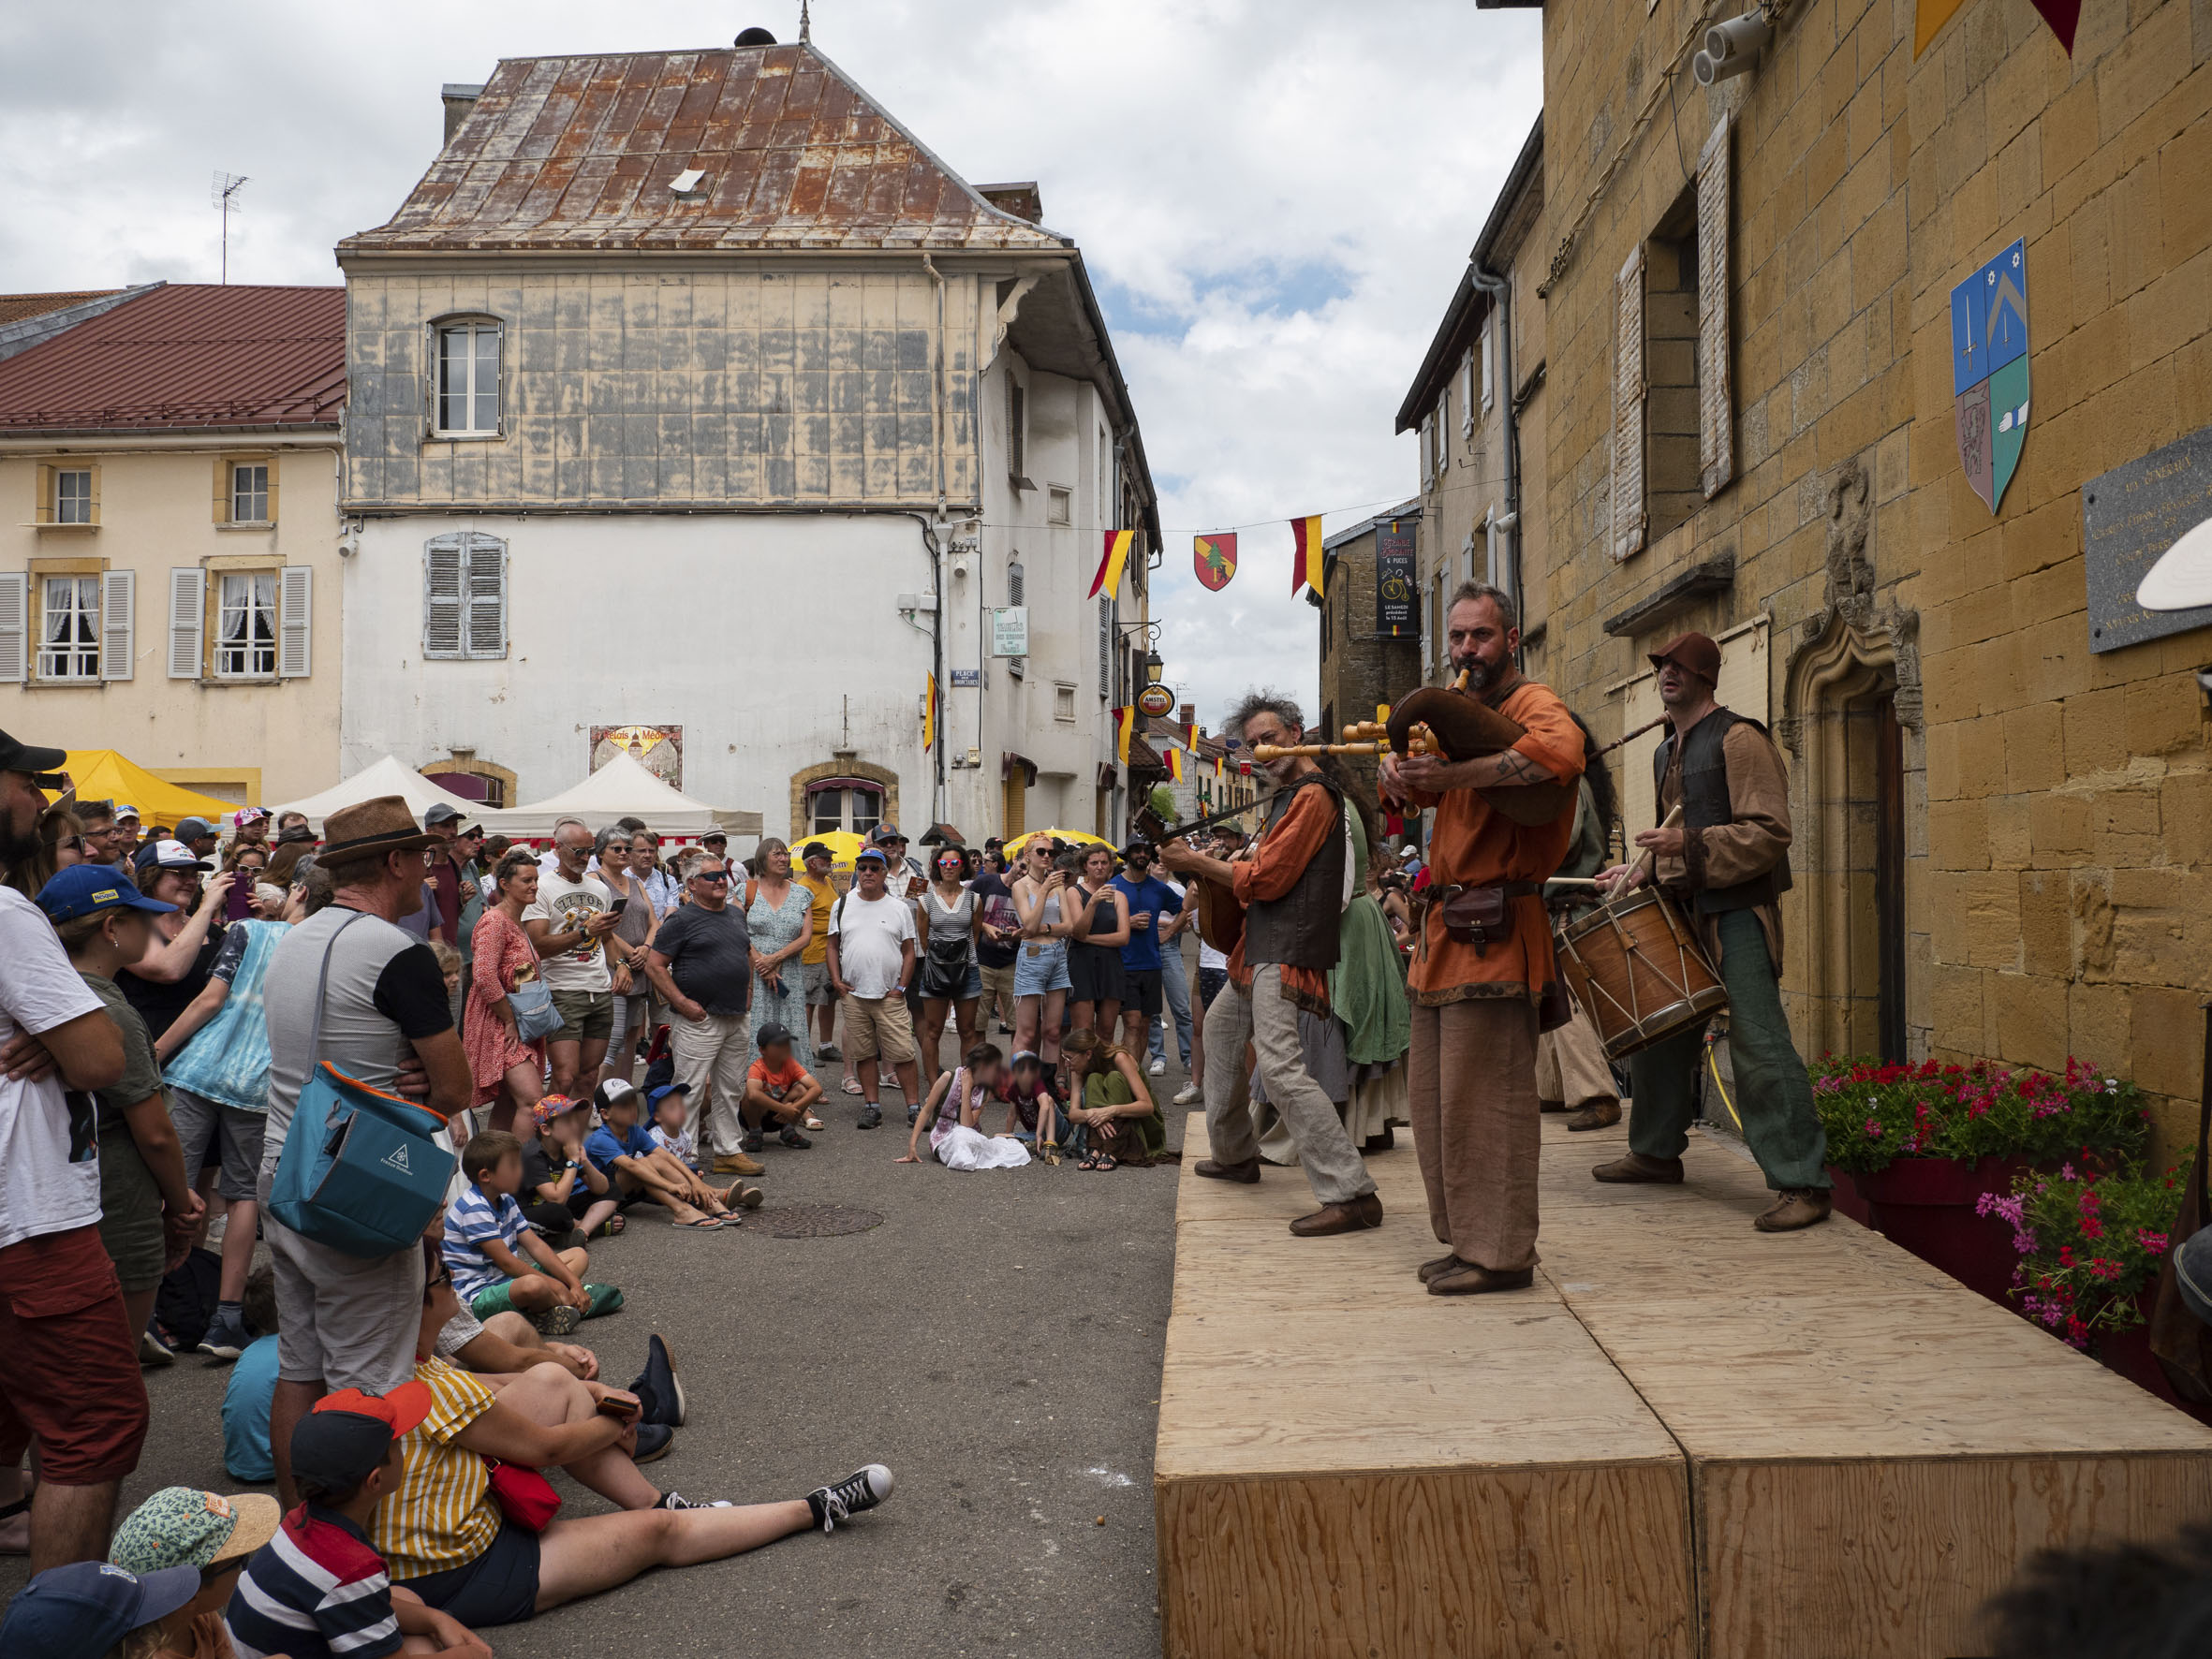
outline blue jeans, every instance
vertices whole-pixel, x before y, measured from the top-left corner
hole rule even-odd
[[[1177,940],[1160,952],[1163,993],[1169,1015],[1153,1022],[1150,1029],[1149,1059],[1164,1059],[1166,1027],[1171,1017],[1175,1027],[1182,1062],[1187,1069],[1191,1057],[1192,1026],[1189,994],[1183,955]]]

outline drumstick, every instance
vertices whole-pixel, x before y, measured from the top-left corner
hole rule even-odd
[[[1603,895],[1608,902],[1627,888],[1640,871],[1646,880],[1654,873],[1656,859],[1654,852],[1647,848],[1637,862],[1622,874]],[[1662,830],[1678,827],[1683,817],[1683,807],[1678,803],[1668,814],[1659,828]]]

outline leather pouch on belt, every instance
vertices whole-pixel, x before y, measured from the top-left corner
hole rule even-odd
[[[1503,945],[1512,938],[1514,928],[1512,906],[1506,888],[1501,885],[1459,888],[1441,900],[1442,922],[1449,935],[1457,942],[1472,946],[1480,958],[1490,944]]]

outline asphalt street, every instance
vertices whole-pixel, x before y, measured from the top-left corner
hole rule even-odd
[[[581,1328],[610,1382],[627,1383],[655,1330],[671,1342],[689,1397],[689,1420],[649,1477],[693,1499],[792,1497],[873,1461],[896,1472],[894,1496],[833,1535],[804,1534],[726,1562],[667,1572],[488,1637],[496,1652],[545,1659],[771,1653],[789,1659],[875,1653],[1147,1656],[1159,1652],[1151,1487],[1163,1336],[1170,1305],[1176,1166],[1088,1174],[1069,1165],[967,1174],[892,1161],[906,1144],[899,1113],[864,1133],[832,1065],[824,1129],[806,1152],[769,1145],[757,1225],[705,1233],[680,1232],[638,1210],[625,1237],[596,1246],[592,1277],[624,1288],[627,1307]],[[154,1427],[140,1468],[125,1485],[122,1512],[164,1485],[241,1490],[222,1470],[219,1408],[227,1369],[192,1355],[148,1375]],[[774,1239],[766,1226],[777,1207],[830,1204],[880,1211],[882,1225],[847,1236]],[[568,1514],[599,1513],[605,1502],[553,1471]],[[12,1594],[25,1576],[21,1557],[0,1559],[0,1596]],[[1180,1142],[1182,1110],[1170,1108],[1171,1143]],[[1171,1057],[1168,1094],[1185,1079]]]

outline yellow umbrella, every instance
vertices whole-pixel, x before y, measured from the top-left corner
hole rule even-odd
[[[809,844],[819,844],[831,853],[833,872],[851,872],[857,853],[867,844],[863,836],[849,831],[828,831],[803,837],[792,842],[791,848],[795,869],[803,864],[802,852]]]
[[[181,817],[198,816],[214,824],[225,814],[238,810],[235,803],[210,797],[161,780],[114,750],[68,751],[66,769],[76,786],[79,800],[105,800],[139,807],[143,826],[160,822],[173,827]]]
[[[1113,848],[1113,844],[1093,833],[1054,828],[1029,831],[1005,844],[1005,852],[1010,859],[1020,856],[1032,837],[1042,837],[1049,841],[1055,839],[1071,843],[1087,844]]]

